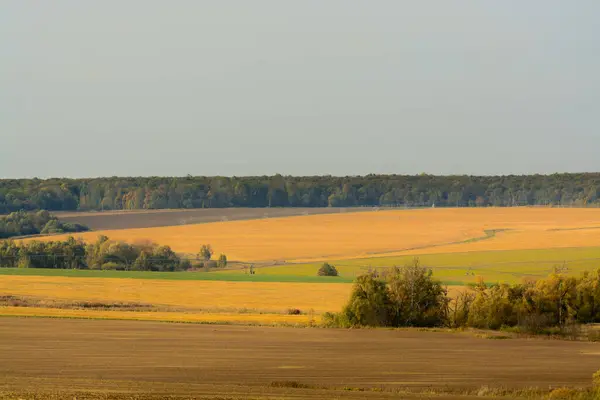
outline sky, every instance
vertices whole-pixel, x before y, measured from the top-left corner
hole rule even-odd
[[[600,171],[600,4],[597,0],[409,1],[280,0],[170,1],[141,0],[49,1],[0,0],[0,178],[43,177],[152,176],[215,175],[353,175],[374,173],[413,174],[419,173],[484,175]]]

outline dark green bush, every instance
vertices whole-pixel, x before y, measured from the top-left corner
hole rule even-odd
[[[338,272],[336,268],[332,265],[328,263],[324,263],[319,269],[317,274],[319,275],[317,276],[338,276]]]

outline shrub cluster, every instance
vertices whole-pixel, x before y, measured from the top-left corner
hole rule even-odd
[[[556,272],[544,279],[511,285],[505,284],[487,285],[482,281],[457,294],[454,298],[449,298],[446,290],[441,283],[433,278],[431,269],[422,267],[416,259],[412,264],[399,268],[395,267],[384,273],[370,273],[357,278],[348,302],[339,314],[325,314],[326,325],[347,327],[351,326],[432,327],[440,326],[453,327],[470,327],[486,329],[516,328],[533,333],[549,332],[551,327],[565,329],[574,324],[600,322],[600,270],[594,273],[587,272],[578,277],[568,277]]]
[[[499,284],[488,287],[482,282],[461,293],[449,303],[449,311],[448,322],[455,327],[462,326],[489,329],[499,329],[503,327],[517,327],[532,333],[547,332],[549,327],[560,327],[565,329],[574,324],[600,322],[600,270],[592,273],[586,272],[578,277],[568,277],[557,272],[552,273],[545,279],[527,281],[520,284]]]
[[[432,278],[431,269],[422,268],[416,259],[413,264],[401,268],[395,267],[382,274],[373,272],[358,277],[355,283],[348,302],[340,314],[326,314],[324,319],[327,325],[346,326],[439,326],[445,323],[448,300],[445,289],[439,282]]]
[[[328,263],[324,263],[319,269],[317,273],[318,276],[338,276],[338,272],[336,268],[332,265]]]

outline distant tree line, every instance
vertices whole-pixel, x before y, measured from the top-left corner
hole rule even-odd
[[[190,261],[182,259],[168,246],[162,246],[149,242],[140,242],[132,244],[111,240],[105,236],[99,236],[96,242],[87,244],[70,236],[66,241],[32,241],[25,243],[19,243],[9,240],[0,241],[0,267],[7,268],[33,268],[119,270],[142,271],[179,271],[188,269],[191,265]]]
[[[592,273],[586,272],[578,277],[568,277],[556,271],[544,279],[527,281],[520,284],[505,284],[485,285],[482,281],[450,298],[442,284],[432,277],[431,269],[421,267],[416,259],[413,264],[400,268],[394,267],[383,273],[372,272],[358,277],[354,285],[349,301],[340,313],[325,315],[326,324],[337,326],[448,327],[456,328],[469,327],[494,330],[503,328],[533,333],[558,333],[578,324],[600,322],[600,270]]]
[[[0,180],[0,214],[21,210],[105,210],[238,207],[329,207],[373,206],[428,207],[466,207],[542,205],[583,206],[600,204],[600,173],[575,174],[488,176],[376,175],[338,177],[326,176],[297,177],[280,175],[256,177],[119,177],[88,179],[8,179]]]
[[[5,216],[0,216],[0,239],[4,239],[19,236],[39,234],[67,233],[88,231],[90,229],[86,226],[78,223],[66,223],[61,221],[55,216],[44,210],[36,212],[17,211]]]

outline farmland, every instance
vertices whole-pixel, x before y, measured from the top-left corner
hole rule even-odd
[[[99,278],[85,278],[73,279],[66,277],[36,276],[3,276],[0,280],[0,294],[12,297],[0,306],[0,316],[46,316],[70,318],[122,319],[204,323],[232,323],[273,325],[305,325],[318,322],[323,312],[339,310],[348,298],[351,285],[339,283],[230,282],[226,281],[186,281],[153,279]],[[288,309],[298,310],[298,315],[289,315]],[[93,307],[81,307],[82,303],[97,305]]]
[[[543,249],[485,252],[476,252],[417,255],[422,265],[432,268],[434,275],[444,283],[452,286],[475,282],[480,278],[489,283],[503,282],[508,283],[518,283],[527,277],[535,279],[547,276],[556,266],[569,275],[577,275],[584,271],[591,271],[600,267],[600,247],[582,247],[584,248]],[[69,277],[74,278],[122,278],[148,280],[257,282],[331,283],[343,284],[352,282],[357,276],[370,270],[403,265],[412,261],[415,255],[328,260],[337,267],[340,277],[321,277],[315,275],[321,262],[303,263],[290,263],[272,266],[268,264],[262,266],[257,264],[255,275],[249,275],[237,265],[224,270],[216,270],[208,273],[120,271],[33,269],[0,268],[0,275]]]
[[[525,387],[588,386],[599,361],[597,344],[530,339],[487,340],[471,331],[462,333],[379,330],[297,329],[320,324],[324,312],[338,312],[348,300],[354,278],[368,270],[404,264],[416,257],[449,287],[450,297],[464,285],[482,278],[487,282],[519,282],[526,278],[542,278],[558,266],[571,275],[600,266],[600,209],[554,209],[515,208],[509,209],[444,209],[347,212],[234,220],[167,226],[124,228],[106,217],[128,215],[149,219],[154,213],[102,213],[88,217],[114,229],[81,234],[89,242],[101,233],[113,239],[132,242],[146,240],[170,245],[182,255],[193,257],[200,244],[211,243],[216,253],[225,252],[232,261],[227,269],[190,272],[169,272],[0,268],[0,354],[0,358],[12,360],[10,367],[0,367],[0,398],[25,398],[31,387],[43,398],[111,396],[123,400],[132,392],[160,399],[162,394],[216,398],[244,398],[250,392],[257,398],[392,398],[402,391],[403,398],[420,397],[405,391],[439,390],[448,398],[467,398],[484,386]],[[316,271],[325,259],[337,267],[340,277],[316,277]],[[65,237],[49,235],[35,240],[57,240]],[[240,267],[255,264],[255,275]]]
[[[352,212],[244,220],[162,227],[107,230],[91,232],[79,235],[90,242],[102,233],[113,239],[133,242],[147,240],[170,245],[185,256],[194,257],[201,243],[211,243],[216,254],[225,253],[231,262],[228,270],[193,277],[185,276],[172,276],[165,279],[188,279],[261,281],[314,281],[319,264],[324,260],[334,263],[340,272],[339,281],[348,282],[370,268],[385,267],[403,264],[418,256],[423,265],[433,268],[436,275],[447,284],[462,284],[476,281],[480,277],[489,282],[517,282],[526,277],[536,278],[547,275],[556,266],[566,267],[565,272],[577,274],[584,270],[596,269],[600,264],[600,209],[532,208],[440,209],[396,210],[358,213]],[[257,275],[253,277],[246,276],[241,268],[252,262],[257,268]],[[88,217],[100,220],[119,214],[109,213]],[[59,240],[66,236],[49,236],[37,240]],[[138,219],[153,214],[131,213]],[[170,214],[161,210],[157,215]],[[218,210],[226,214],[227,210]]]
[[[65,222],[74,222],[86,225],[95,230],[108,230],[142,228],[171,226],[253,219],[337,213],[342,209],[329,207],[300,208],[231,208],[199,209],[138,210],[91,212],[56,212],[55,215]],[[346,212],[350,211],[354,212],[365,211],[370,209],[357,207],[358,208],[343,209]]]
[[[398,390],[422,390],[448,392],[470,391],[475,394],[484,386],[515,388],[538,387],[544,390],[562,386],[589,386],[593,372],[597,370],[600,360],[597,344],[531,339],[488,340],[465,334],[438,333],[400,330],[336,330],[187,325],[145,322],[5,318],[0,321],[0,359],[11,361],[0,363],[0,395],[13,392],[15,398],[29,398],[18,394],[34,390],[46,394],[44,398],[65,398],[67,392],[80,399],[96,394],[97,398],[127,398],[128,393],[136,398],[160,398],[166,394],[200,398],[366,398],[398,398]],[[278,387],[277,382],[295,382],[300,388]],[[448,400],[468,397],[445,395]],[[413,398],[408,392],[401,398]]]
[[[600,268],[600,247],[575,247],[573,248],[561,248],[518,250],[486,251],[453,253],[410,254],[396,256],[327,260],[337,267],[341,279],[351,279],[370,270],[405,265],[417,257],[422,265],[432,268],[434,275],[444,283],[451,285],[474,283],[480,278],[489,283],[520,283],[525,277],[534,279],[548,276],[556,267],[570,275],[577,275],[584,271],[594,270]],[[262,278],[268,276],[272,279],[285,279],[290,276],[297,276],[299,280],[313,278],[320,265],[319,262],[260,267],[256,276]],[[213,273],[233,277],[239,275],[239,270],[232,269]]]
[[[219,222],[165,227],[122,229],[86,233],[81,236],[90,241],[101,233],[123,241],[149,240],[172,245],[174,249],[191,255],[201,243],[211,243],[217,252],[225,252],[233,261],[228,269],[209,272],[161,272],[33,269],[0,269],[0,294],[64,301],[136,302],[152,305],[154,314],[136,314],[136,319],[171,320],[194,322],[246,322],[270,324],[307,324],[310,312],[316,321],[324,311],[338,311],[348,297],[353,279],[369,270],[405,264],[417,256],[423,265],[433,268],[434,276],[447,285],[458,287],[482,279],[488,283],[502,282],[517,283],[527,278],[546,277],[557,265],[571,275],[598,268],[600,259],[600,209],[517,208],[491,209],[432,209],[322,214]],[[133,313],[113,310],[40,309],[31,306],[18,309],[3,309],[4,315],[34,315],[107,318],[133,318]],[[177,216],[188,211],[154,211],[146,213],[101,213],[90,217],[110,223],[112,216],[132,215],[138,218],[170,214]],[[319,277],[315,274],[323,259],[333,263],[340,273],[340,277]],[[288,308],[299,309],[303,316],[283,316]],[[255,274],[251,275],[240,267],[255,262]],[[51,236],[40,240],[55,240],[61,237]],[[232,218],[249,215],[238,212]],[[253,210],[255,216],[266,211]]]
[[[0,292],[13,295],[34,296],[48,299],[97,301],[106,302],[133,302],[171,307],[185,311],[227,311],[244,309],[249,311],[278,313],[292,307],[307,311],[312,309],[317,312],[338,310],[347,298],[350,285],[334,283],[314,283],[254,282],[149,280],[143,279],[96,278],[73,279],[64,277],[12,276],[3,276],[0,280]]]
[[[249,262],[295,262],[406,255],[538,249],[584,247],[597,246],[600,242],[600,209],[507,208],[437,209],[401,210],[356,213],[342,212],[331,214],[271,218],[152,228],[96,231],[77,235],[86,240],[93,240],[100,234],[123,241],[147,240],[170,245],[177,252],[195,255],[201,243],[211,243],[216,253],[226,253],[230,260]],[[50,236],[40,240],[58,240],[66,236]]]

